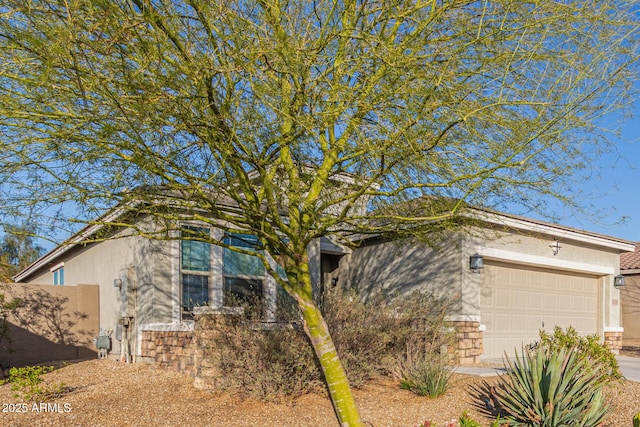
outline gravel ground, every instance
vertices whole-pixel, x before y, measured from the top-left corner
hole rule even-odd
[[[195,389],[190,378],[177,373],[164,371],[142,364],[125,364],[109,360],[90,360],[70,364],[44,376],[47,383],[63,383],[71,389],[67,393],[51,400],[48,406],[41,407],[14,397],[8,384],[0,386],[0,401],[2,405],[0,426],[201,426],[233,427],[262,426],[320,427],[337,425],[328,397],[320,393],[307,395],[282,403],[266,403],[225,393],[212,393]],[[419,397],[401,389],[392,381],[374,382],[354,392],[363,418],[369,426],[411,427],[425,420],[438,421],[438,427],[445,421],[458,418],[465,409],[475,419],[488,427],[492,419],[480,414],[481,400],[473,397],[473,387],[479,387],[485,379],[463,375],[454,375],[452,387],[444,396],[434,399]],[[634,413],[640,412],[640,383],[626,382],[607,391],[612,401],[612,409],[608,422],[609,426],[629,426]],[[496,379],[487,378],[489,384]]]

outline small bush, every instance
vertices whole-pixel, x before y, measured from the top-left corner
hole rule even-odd
[[[578,353],[580,357],[588,359],[591,361],[589,369],[596,369],[600,375],[603,381],[608,382],[612,380],[618,380],[623,378],[616,357],[606,345],[600,343],[600,338],[596,335],[580,336],[573,327],[568,327],[564,332],[561,327],[556,326],[552,335],[544,331],[540,331],[540,340],[530,345],[529,349],[534,350],[540,347],[546,348],[553,352],[563,349],[569,349],[574,348]]]
[[[501,377],[496,387],[494,395],[499,405],[499,409],[506,415],[506,420],[513,425],[553,427],[558,426],[571,426],[600,427],[608,410],[608,405],[605,401],[602,392],[603,385],[602,374],[597,370],[590,369],[591,359],[581,356],[577,348],[558,348],[543,346],[539,346],[528,352],[524,350],[521,358],[516,354],[514,361],[506,357],[507,373]]]
[[[407,369],[410,362],[415,362],[423,365],[427,362],[432,365],[430,358],[426,353],[436,352],[450,344],[453,336],[452,331],[445,327],[445,321],[448,303],[431,295],[416,292],[408,295],[391,299],[380,296],[364,303],[354,291],[346,291],[339,288],[333,288],[324,293],[322,309],[334,342],[351,384],[357,387],[366,381],[379,376],[391,376],[401,379],[400,371]]]
[[[10,369],[8,382],[11,383],[11,388],[14,393],[14,397],[37,402],[45,401],[66,391],[66,386],[62,383],[42,385],[44,379],[40,376],[54,370],[53,366],[46,367],[42,366],[26,366],[18,368],[14,367]]]
[[[269,329],[264,329],[260,323],[246,322],[226,324],[215,337],[207,354],[209,361],[219,373],[216,377],[216,388],[244,393],[266,400],[277,400],[284,396],[298,396],[321,386],[322,378],[315,361],[314,355],[306,337],[302,331],[286,327],[286,325],[276,325]]]
[[[401,379],[401,388],[409,390],[421,396],[426,396],[433,398],[443,395],[448,389],[450,380],[453,373],[453,369],[449,362],[449,357],[435,352],[412,352],[406,359],[399,364],[398,375]]]
[[[467,411],[465,410],[458,420],[459,424],[460,427],[484,427],[479,423],[471,418]]]
[[[352,293],[333,289],[324,295],[322,309],[337,350],[351,384],[356,387],[375,377],[392,375],[397,372],[398,362],[407,360],[407,349],[411,348],[421,354],[427,354],[432,349],[439,349],[452,335],[444,326],[445,304],[427,295],[414,294],[391,303],[381,298],[369,303],[362,302]],[[217,328],[204,355],[209,365],[219,373],[215,378],[217,388],[246,393],[265,400],[276,400],[284,396],[296,396],[323,386],[323,378],[311,346],[302,330],[290,326],[299,322],[299,315],[288,310],[279,313],[278,318],[284,322],[271,326],[250,320],[259,317],[250,307],[260,307],[259,303],[244,306],[245,318],[234,321],[225,321],[222,327]],[[436,363],[428,359],[431,366]]]

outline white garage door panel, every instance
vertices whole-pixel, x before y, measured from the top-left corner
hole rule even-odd
[[[484,357],[502,357],[506,350],[511,356],[516,348],[520,352],[522,346],[538,339],[540,328],[551,332],[556,325],[565,328],[572,325],[580,334],[591,334],[597,332],[597,305],[598,279],[594,276],[558,272],[526,267],[514,266],[509,264],[487,263],[483,272],[483,284],[481,290],[481,321],[486,327],[483,338],[484,348]]]

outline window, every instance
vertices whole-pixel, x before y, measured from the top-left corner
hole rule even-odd
[[[194,306],[206,305],[209,301],[209,284],[211,265],[211,246],[209,243],[196,240],[181,240],[181,271],[182,293],[182,309],[190,312]],[[181,232],[182,239],[193,239],[199,237],[206,237],[211,232],[208,228],[189,226],[183,226]]]
[[[64,285],[64,263],[59,263],[61,264],[56,265],[49,270],[53,273],[53,284],[56,285]]]
[[[208,242],[210,236],[216,237],[220,231],[207,227],[192,225],[185,225],[181,227],[180,242],[180,259],[181,309],[185,318],[197,306],[210,305],[217,308],[224,307],[243,307],[247,315],[252,318],[271,318],[276,311],[277,287],[274,278],[268,277],[261,259],[253,255],[260,253],[264,250],[255,236],[244,234],[232,234],[220,235],[225,246],[218,246]],[[234,247],[241,248],[246,254],[233,250]]]
[[[223,249],[223,281],[224,285],[223,296],[225,306],[241,306],[250,311],[246,314],[261,316],[264,308],[263,293],[263,287],[265,272],[264,265],[258,257],[238,252],[228,248]],[[238,234],[227,234],[224,239],[224,244],[252,252],[257,252],[261,250],[258,240],[255,236]]]

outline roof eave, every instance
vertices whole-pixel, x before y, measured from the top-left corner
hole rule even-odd
[[[509,214],[505,214],[477,208],[470,208],[470,216],[475,219],[488,223],[503,226],[509,228],[549,235],[561,239],[572,240],[617,250],[621,252],[634,252],[636,243],[627,240],[571,228],[564,226],[545,222]]]
[[[123,206],[116,206],[110,210],[97,221],[98,223],[88,225],[61,244],[31,264],[12,278],[14,282],[20,282],[26,279],[34,273],[53,262],[64,254],[90,237],[102,229],[107,224],[114,221],[126,212],[127,208]]]

